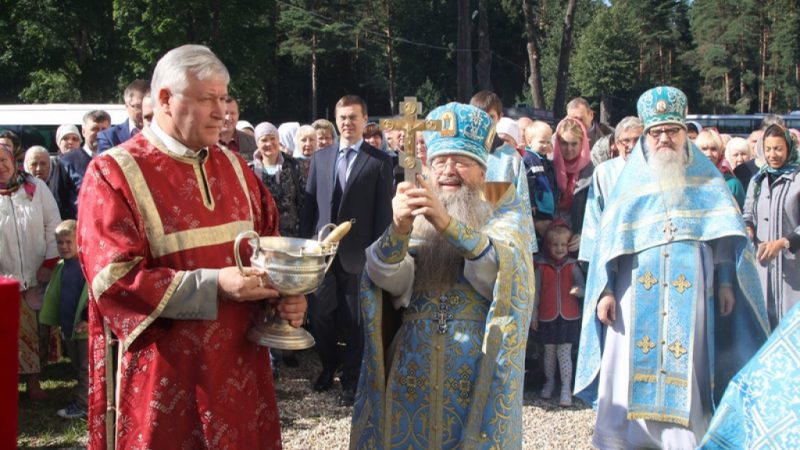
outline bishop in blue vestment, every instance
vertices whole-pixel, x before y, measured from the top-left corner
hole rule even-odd
[[[739,210],[719,172],[686,137],[685,118],[688,100],[680,90],[670,87],[654,87],[639,98],[638,112],[646,128],[607,199],[597,230],[590,260],[575,386],[576,395],[593,404],[598,411],[592,444],[599,448],[695,448],[706,431],[712,410],[715,384],[723,386],[767,338],[768,327],[752,251]]]
[[[471,106],[452,103],[433,110],[427,119],[442,120],[442,131],[424,133],[428,149],[429,179],[417,187],[407,182],[399,183],[393,203],[393,222],[382,237],[367,249],[367,260],[361,291],[361,304],[365,333],[365,351],[354,411],[350,446],[354,449],[519,449],[522,445],[522,411],[524,355],[534,293],[530,230],[523,227],[525,209],[511,183],[486,184],[487,148],[494,134],[490,117],[484,112]]]

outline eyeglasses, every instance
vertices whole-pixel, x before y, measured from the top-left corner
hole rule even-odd
[[[622,144],[626,146],[627,147],[633,146],[637,142],[638,138],[629,138],[625,139],[620,139],[615,142],[617,142]]]
[[[667,128],[656,129],[652,128],[647,131],[647,134],[652,138],[657,140],[661,138],[662,134],[666,134],[669,139],[674,139],[682,129],[681,127],[671,127]]]
[[[438,157],[432,161],[431,166],[434,170],[439,171],[443,170],[452,162],[456,170],[460,171],[468,169],[473,167],[478,163],[468,158]]]

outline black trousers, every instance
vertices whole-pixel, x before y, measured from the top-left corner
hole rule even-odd
[[[358,298],[360,275],[347,273],[341,266],[337,256],[316,293],[315,299],[308,304],[309,316],[312,332],[316,341],[316,348],[324,369],[334,370],[341,365],[343,373],[341,379],[343,388],[356,388],[359,375],[363,349],[363,332],[360,319],[359,299]]]

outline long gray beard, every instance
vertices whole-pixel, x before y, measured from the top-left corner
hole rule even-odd
[[[452,244],[447,242],[423,216],[419,216],[414,220],[413,237],[421,242],[415,260],[416,271],[415,276],[415,288],[423,290],[433,290],[451,286],[456,282],[463,268],[464,259]],[[433,188],[451,217],[460,221],[477,230],[487,223],[492,211],[491,205],[481,198],[481,189],[463,187],[459,192],[441,192],[436,184]]]
[[[678,151],[665,151],[651,152],[648,161],[648,165],[655,171],[657,179],[664,195],[669,208],[670,208],[682,201],[686,182],[686,170],[688,163],[688,158],[685,148]]]

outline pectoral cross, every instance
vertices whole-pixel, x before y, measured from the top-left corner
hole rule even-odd
[[[665,234],[668,242],[673,240],[674,236],[674,232],[677,231],[677,227],[671,222],[671,219],[667,218],[666,222],[662,230]]]
[[[446,333],[448,328],[447,321],[453,319],[453,315],[449,312],[448,305],[442,301],[438,306],[438,310],[433,313],[432,319],[438,322],[438,332],[442,334]]]
[[[396,119],[382,119],[380,122],[381,128],[385,131],[398,130],[404,130],[406,134],[403,151],[399,159],[400,164],[404,169],[404,180],[416,184],[416,174],[421,172],[421,162],[416,156],[415,148],[416,140],[416,133],[419,131],[440,131],[442,126],[441,121],[437,120],[426,120],[418,119],[417,116],[422,110],[422,103],[417,101],[416,97],[405,97],[404,101],[400,103],[400,110],[403,117]]]

